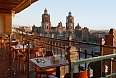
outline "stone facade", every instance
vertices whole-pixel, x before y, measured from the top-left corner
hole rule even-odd
[[[107,34],[106,37],[105,44],[103,45],[107,45],[111,46],[116,47],[116,30],[114,29],[110,29],[109,34],[108,32],[108,36]],[[116,70],[116,66],[115,68],[116,63],[109,60],[105,60],[105,63],[108,67],[108,73],[107,74],[111,73],[111,74],[115,72]],[[103,52],[103,55],[106,55],[116,53],[116,49],[114,48],[109,47],[111,48],[108,47],[104,47],[102,48]],[[110,58],[115,61],[116,58]],[[116,77],[111,77],[114,78]]]
[[[78,24],[75,28],[75,36],[77,41],[81,41],[82,39],[82,29],[80,25],[79,26],[79,22]]]
[[[88,33],[89,29],[87,27],[83,27],[85,28],[82,28],[82,41],[89,41],[89,31]]]
[[[68,16],[66,16],[66,27],[62,25],[62,21],[61,23],[60,21],[56,27],[51,26],[50,17],[50,13],[49,15],[47,9],[45,9],[44,12],[44,14],[42,14],[42,20],[41,25],[42,26],[38,27],[34,25],[32,27],[32,32],[36,31],[36,33],[37,35],[42,34],[44,35],[42,36],[45,36],[50,37],[53,33],[54,37],[55,38],[66,39],[69,37],[67,36],[72,36],[73,41],[74,40],[81,41],[89,41],[89,29],[87,27],[81,28],[81,26],[80,26],[78,22],[78,24],[75,28],[74,30],[74,15],[73,17],[71,12],[68,13]]]

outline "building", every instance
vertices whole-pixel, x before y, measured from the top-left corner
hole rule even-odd
[[[97,41],[98,42],[100,38],[106,39],[106,36],[104,36],[108,34],[109,30],[90,30],[90,33],[91,41]]]
[[[89,37],[90,35],[88,31],[90,30],[86,27],[85,27],[83,28],[82,29],[82,41],[89,41]]]
[[[75,38],[77,41],[81,41],[82,39],[82,28],[79,24],[79,22],[75,28],[75,37],[77,38]]]
[[[1,31],[8,34],[12,32],[12,30],[10,29],[12,25],[11,20],[12,20],[11,17],[12,15],[10,14],[12,10],[16,11],[17,12],[18,12],[27,7],[28,2],[29,3],[28,7],[29,6],[31,2],[29,2],[34,0],[31,0],[1,0],[0,3],[3,8],[0,9],[0,13],[1,13],[0,17],[2,18],[0,18],[1,24],[0,22],[1,27]],[[9,39],[9,43],[8,47],[7,48],[9,47],[9,51],[8,51],[9,55],[6,59],[8,60],[1,60],[1,67],[3,67],[0,71],[3,74],[0,74],[0,77],[3,78],[5,77],[3,75],[5,74],[6,77],[7,72],[12,69],[14,71],[16,71],[14,70],[16,69],[11,67],[11,61],[12,61],[10,57],[11,54],[9,53],[14,53],[10,51],[11,46],[9,46],[11,42],[10,43],[10,38],[7,39]],[[47,32],[45,33],[49,34],[49,33],[51,34],[55,32],[56,35],[56,33],[60,34],[69,35],[68,33],[72,34],[71,35],[71,36],[75,35],[72,28],[69,30],[62,26],[62,25],[61,21],[58,25],[58,27],[53,27],[53,30],[51,26],[51,30],[49,31],[50,28],[47,27],[46,31],[45,28],[43,33]],[[111,30],[107,36],[106,37],[106,41],[105,45],[111,45],[111,47],[116,46],[116,31],[112,29]],[[23,74],[23,77],[22,77],[14,72],[15,75],[14,77],[17,78],[15,77],[19,78],[17,77],[23,78],[25,76],[27,78],[28,78],[30,77],[28,76],[33,74],[29,74],[29,54],[27,54],[31,51],[30,50],[24,55],[27,60],[25,60],[24,59],[23,64],[25,64],[27,70],[25,71],[27,71],[26,76]],[[109,69],[108,70],[108,74],[109,72],[110,76],[112,76],[116,74],[115,72],[116,68],[115,66],[115,62],[113,63],[109,60],[113,60],[111,59],[106,61],[106,65],[107,65]],[[114,54],[116,50],[112,49],[103,48],[103,45],[102,47],[103,49],[101,50],[104,52],[103,55]],[[54,64],[53,67],[56,66],[58,66],[56,73],[56,76],[59,78],[60,74],[59,76],[60,71],[59,70],[61,69],[58,69],[60,65],[56,62],[55,64],[53,63],[50,65]],[[97,69],[93,71],[97,72],[93,74],[98,76],[98,74],[97,73],[99,73],[103,72],[101,71],[103,70],[97,71],[98,68],[99,70],[102,65],[101,63],[101,66],[95,65],[98,67],[96,68],[95,66],[93,67]],[[82,32],[82,33],[83,38],[87,37],[85,36],[88,29],[86,28],[84,28],[84,31],[82,27],[82,31],[80,30]],[[102,58],[98,58],[98,60],[95,59],[97,58],[91,59],[92,58],[86,59],[87,64],[88,63],[88,59],[91,62],[96,61],[99,61],[99,59],[104,59]],[[76,64],[75,63],[80,65],[81,64],[85,62],[82,62],[86,60],[81,59],[83,60],[78,61],[74,63],[73,61],[71,64],[72,65]],[[13,78],[13,76],[12,72],[9,72],[7,77],[9,77]],[[3,51],[6,55],[5,51],[6,53],[7,49],[6,51],[4,50],[5,48],[1,48],[1,50],[0,50],[3,54]],[[37,62],[33,65],[35,66],[35,64],[37,64],[36,66],[38,66],[38,62],[35,61],[35,59],[34,57],[34,62],[32,63]],[[12,1],[8,3],[4,1]],[[23,46],[23,51],[22,51],[24,54],[24,48]],[[60,60],[57,62],[61,63],[62,63],[62,61],[60,62]],[[47,60],[49,61],[50,64],[51,62],[51,60]],[[8,68],[6,72],[5,71],[6,69],[4,68]],[[44,41],[46,41],[50,38],[46,38],[48,39]],[[112,61],[115,61],[115,58],[113,58],[114,60]],[[101,77],[100,75],[99,77],[95,77],[97,78]],[[12,63],[12,64],[16,64],[17,63]],[[45,63],[43,64],[48,64],[49,63]],[[59,49],[55,49],[55,51],[57,50]],[[80,76],[83,78],[86,78],[84,77]],[[15,1],[14,2],[14,3],[13,3],[11,2]],[[19,2],[17,3],[16,4],[15,2]],[[20,57],[23,59],[25,58]],[[27,48],[30,49],[30,47]],[[18,53],[21,54],[21,53],[22,52]],[[69,24],[68,26],[70,27]],[[40,65],[43,67],[41,64]],[[17,66],[12,66],[15,67]],[[48,66],[51,67],[53,66]],[[9,14],[7,14],[8,12]],[[56,30],[57,28],[57,32]],[[62,34],[61,32],[62,30]],[[68,40],[67,42],[69,42]],[[52,43],[51,45],[53,45]],[[82,53],[81,51],[80,53]],[[48,65],[44,65],[46,66]],[[47,68],[49,67],[45,67]],[[33,77],[35,77],[34,75]],[[69,75],[68,77],[70,77]],[[26,7],[23,7],[24,6]],[[40,28],[41,30],[41,27]],[[63,30],[64,29],[66,30]],[[58,33],[59,32],[61,33]],[[83,33],[84,32],[84,35]],[[2,38],[1,39],[2,41]],[[16,49],[16,46],[15,47]],[[60,47],[61,49],[61,46]],[[63,49],[64,51],[64,48]],[[73,69],[72,70],[73,72]],[[19,71],[20,73],[20,70]]]
[[[32,31],[31,27],[26,26],[22,26],[17,29],[19,30],[26,33],[31,33]]]
[[[42,19],[41,26],[38,27],[34,25],[32,27],[32,32],[35,31],[36,31],[37,36],[38,35],[43,34],[45,36],[49,37],[53,34],[55,38],[66,39],[69,37],[67,36],[72,36],[73,41],[74,40],[81,41],[89,41],[89,29],[87,27],[81,28],[81,26],[80,26],[78,22],[78,24],[75,28],[74,30],[74,15],[73,17],[71,12],[68,13],[68,16],[66,16],[66,27],[64,26],[62,26],[62,22],[59,22],[57,26],[55,27],[54,27],[51,25],[50,14],[48,14],[48,12],[46,8],[45,7],[44,14],[42,14]]]

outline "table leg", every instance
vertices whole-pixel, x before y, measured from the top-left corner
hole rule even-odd
[[[60,78],[60,67],[56,67],[56,77]]]

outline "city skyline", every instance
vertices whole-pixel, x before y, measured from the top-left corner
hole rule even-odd
[[[116,26],[116,21],[115,23],[116,17],[116,11],[114,7],[116,7],[115,3],[116,1],[112,0],[104,0],[100,1],[100,0],[95,1],[89,0],[72,0],[54,0],[56,1],[50,0],[49,1],[43,0],[39,0],[39,1],[33,4],[29,7],[21,12],[15,15],[14,19],[13,20],[13,24],[17,25],[28,26],[36,25],[37,26],[41,26],[42,17],[42,13],[43,15],[45,7],[48,11],[48,14],[50,14],[50,17],[52,26],[57,26],[60,21],[62,22],[63,26],[66,26],[66,17],[70,11],[72,12],[72,16],[74,16],[74,26],[77,26],[77,22],[78,24],[79,22],[80,26],[89,28],[90,29],[97,29],[95,30],[105,29],[109,30],[111,28],[115,28]]]

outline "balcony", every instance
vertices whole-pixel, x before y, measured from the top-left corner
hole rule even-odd
[[[88,75],[85,77],[89,77],[93,76],[94,78],[105,77],[109,77],[116,76],[115,71],[116,73],[115,66],[115,56],[116,58],[115,52],[116,47],[115,47],[108,45],[103,45],[103,40],[101,44],[96,44],[83,42],[79,42],[73,41],[69,38],[68,40],[56,39],[48,37],[40,36],[31,35],[22,32],[16,31],[11,34],[12,35],[7,36],[7,41],[11,41],[11,39],[17,39],[18,41],[22,41],[29,45],[26,46],[28,50],[26,54],[25,52],[26,57],[25,64],[26,64],[25,73],[22,73],[23,69],[24,68],[19,69],[19,63],[17,68],[17,56],[13,63],[13,59],[12,52],[10,54],[10,50],[7,48],[11,46],[11,43],[9,44],[10,46],[4,46],[6,45],[3,39],[5,35],[3,34],[2,33],[1,42],[2,42],[0,46],[1,46],[0,55],[1,68],[2,67],[5,69],[0,70],[0,77],[3,78],[8,78],[9,76],[13,78],[20,78],[29,77],[31,78],[36,76],[35,67],[31,62],[30,64],[30,59],[34,59],[35,57],[35,53],[32,53],[30,49],[30,45],[32,45],[32,47],[38,46],[40,41],[41,43],[42,41],[42,45],[46,48],[46,51],[52,51],[54,55],[56,55],[59,57],[64,57],[65,55],[65,59],[68,61],[68,65],[61,64],[64,66],[61,66],[59,72],[61,72],[54,75],[57,76],[61,78],[67,78],[67,76],[70,78],[77,78],[74,76],[78,76],[79,73],[87,72],[84,74]],[[7,71],[9,72],[5,72],[10,65],[12,69],[13,67],[14,68],[16,72],[15,71],[13,75],[13,69]],[[69,54],[72,52],[73,53],[74,50],[76,52],[77,54],[77,56]],[[72,59],[71,55],[72,56],[76,57],[76,60],[72,60],[71,57]],[[23,68],[24,63],[21,59],[21,64]],[[34,69],[32,70],[30,72],[30,69]],[[71,49],[73,46],[73,50],[72,50]],[[79,77],[82,78],[83,76]],[[42,57],[37,57],[40,58]],[[77,49],[75,50],[74,49]]]

